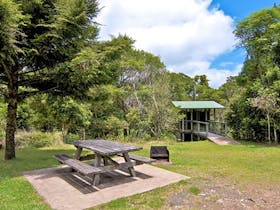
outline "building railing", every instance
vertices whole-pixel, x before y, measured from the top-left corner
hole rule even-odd
[[[227,135],[227,126],[225,122],[215,121],[209,121],[209,131],[210,129],[212,133],[213,131],[213,133],[225,136]]]
[[[182,120],[181,123],[181,129],[184,133],[184,131],[189,131],[192,133],[196,132],[205,133],[206,138],[207,137],[209,132],[221,135],[226,136],[227,132],[226,123],[217,121],[206,121],[208,122],[193,120]]]
[[[207,122],[192,120],[194,121],[189,121],[192,122],[193,122],[193,127],[192,131],[195,132],[205,132],[205,136],[207,137],[208,136],[209,128],[209,123]]]

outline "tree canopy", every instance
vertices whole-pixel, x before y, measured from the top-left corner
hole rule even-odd
[[[6,140],[6,146],[5,159],[11,159],[15,157],[15,147],[14,136],[16,129],[16,118],[18,101],[20,102],[27,97],[39,93],[46,92],[58,95],[76,94],[78,95],[82,93],[84,89],[88,88],[93,84],[102,82],[107,80],[113,73],[107,69],[99,63],[101,56],[99,51],[92,52],[95,56],[88,63],[84,54],[87,46],[87,51],[95,49],[90,46],[95,46],[98,28],[94,21],[98,11],[98,5],[96,1],[80,0],[59,0],[55,1],[43,0],[19,1],[5,0],[0,2],[0,20],[1,24],[0,33],[0,84],[1,92],[8,104],[7,113]],[[109,56],[115,56],[116,52],[114,49],[110,49]],[[83,68],[86,64],[88,68]],[[95,66],[90,69],[89,66]]]
[[[246,49],[247,54],[247,58],[244,64],[242,71],[235,81],[237,81],[237,85],[243,89],[239,97],[237,97],[232,102],[231,111],[228,116],[229,123],[233,129],[234,137],[241,139],[248,139],[252,140],[263,141],[266,139],[271,143],[271,133],[273,129],[273,138],[276,144],[278,142],[279,128],[278,122],[280,117],[279,112],[280,105],[278,100],[280,96],[279,86],[280,82],[279,50],[280,42],[280,7],[276,6],[271,8],[262,10],[253,14],[239,23],[235,31],[235,35],[240,41],[240,45]]]

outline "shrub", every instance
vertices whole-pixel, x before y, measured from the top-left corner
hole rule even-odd
[[[18,132],[16,136],[16,147],[22,148],[25,147],[33,147],[37,148],[61,144],[62,140],[61,141],[61,136],[56,133],[52,133],[36,131],[32,132],[24,132],[20,131],[22,132]]]
[[[64,142],[69,144],[74,142],[75,141],[80,140],[79,135],[78,134],[68,133],[67,137],[66,138],[66,142]]]

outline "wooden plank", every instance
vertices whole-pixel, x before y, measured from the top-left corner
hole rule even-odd
[[[138,162],[146,163],[150,163],[155,161],[155,159],[147,158],[148,157],[139,156],[131,154],[129,154],[130,159],[134,160]]]
[[[198,132],[194,134],[201,136],[202,138],[206,138],[211,141],[219,145],[233,145],[240,144],[240,143],[234,140],[227,137],[226,137],[216,134],[209,132],[208,131],[208,135],[206,135],[206,132]]]
[[[137,166],[141,161],[142,165],[144,163],[150,163],[156,161],[155,159],[145,157],[132,154],[128,154],[128,155],[131,160],[135,160],[137,162]],[[123,154],[116,154],[119,156],[124,157]]]
[[[95,154],[87,154],[89,155],[81,156],[80,156],[79,160],[82,161],[86,160],[90,160],[95,159]]]
[[[75,159],[73,159],[66,155],[62,154],[63,155],[55,155],[55,157],[58,161],[63,163],[69,166],[75,170],[85,175],[89,175],[103,173],[103,172],[100,168],[96,167],[94,167],[88,164]]]
[[[100,174],[94,174],[93,177],[93,183],[91,183],[95,186],[99,184],[100,182]],[[101,155],[97,154],[96,155],[96,156],[94,164],[95,167],[99,167],[101,164],[101,159],[102,159]]]
[[[120,163],[117,165],[109,165],[97,167],[99,168],[104,172],[109,172],[113,171],[117,169],[127,169],[136,165],[136,163],[134,162],[122,162],[124,163]]]
[[[73,142],[73,144],[77,147],[82,147],[88,149],[89,149],[103,155],[114,155],[118,153],[120,153],[134,151],[142,149],[142,148],[137,146],[125,144],[117,142],[110,141],[104,140],[84,140],[80,141]]]
[[[128,169],[130,173],[131,176],[134,177],[136,176],[136,173],[133,167],[128,167]],[[131,163],[131,161],[128,155],[128,153],[123,153],[124,158],[127,163]]]
[[[78,160],[79,159],[83,148],[79,147],[78,146],[74,156],[76,160],[77,159]]]
[[[129,145],[121,143],[109,141],[103,140],[96,140],[96,142],[92,142],[96,145],[100,146],[100,148],[105,149],[111,150],[116,152],[123,151],[133,150],[139,147],[132,146],[134,145]]]

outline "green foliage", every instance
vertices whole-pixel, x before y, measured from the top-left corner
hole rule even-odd
[[[27,147],[32,147],[37,148],[51,146],[55,145],[60,144],[61,140],[61,137],[56,133],[48,133],[36,131],[37,132],[18,132],[18,134],[16,136],[16,146],[20,148]]]
[[[126,129],[128,129],[128,125],[126,121],[124,120],[122,120],[114,116],[110,116],[106,119],[105,124],[109,135],[118,136],[123,136],[123,131]]]
[[[92,46],[97,36],[97,27],[93,19],[98,12],[97,1],[77,0],[67,0],[49,1],[33,0],[29,1],[21,0],[17,1],[5,0],[0,2],[0,20],[1,24],[0,31],[0,81],[1,93],[6,99],[8,104],[6,134],[6,149],[5,158],[10,159],[15,158],[15,145],[14,141],[16,129],[17,103],[29,96],[43,92],[48,92],[57,95],[63,95],[68,94],[81,96],[85,89],[96,82],[91,80],[83,80],[87,76],[83,76],[89,72],[84,72],[77,68],[71,68],[71,62],[84,47]],[[94,68],[99,71],[102,69]],[[98,73],[90,73],[90,75]]]
[[[131,54],[137,58],[137,62],[131,62],[131,57],[126,63],[125,70],[122,76],[123,79],[121,84],[125,90],[129,95],[125,100],[126,108],[128,112],[127,116],[130,123],[129,126],[133,134],[140,135],[145,133],[158,138],[162,135],[164,131],[173,131],[177,115],[176,110],[172,107],[168,79],[168,75],[158,57],[156,57],[148,53],[144,53],[143,51],[136,51]]]
[[[123,53],[118,62],[120,74],[119,81],[114,85],[99,86],[92,88],[89,95],[92,97],[92,109],[93,116],[90,127],[93,134],[92,136],[102,136],[111,135],[136,138],[145,138],[153,136],[158,138],[165,132],[169,132],[173,131],[178,118],[178,114],[171,103],[170,90],[168,79],[168,75],[160,59],[152,54],[130,48]]]
[[[280,15],[280,8],[276,6],[272,8],[262,10],[253,14],[238,24],[235,33],[236,37],[240,39],[240,45],[246,49],[248,55],[243,67],[241,74],[235,79],[236,83],[228,82],[226,86],[236,88],[235,92],[232,96],[235,98],[230,102],[231,106],[231,111],[229,111],[227,119],[232,129],[233,136],[244,139],[253,139],[257,141],[269,141],[270,143],[273,135],[274,142],[278,144],[278,136],[280,132],[278,124],[280,117],[279,113],[280,105],[278,99],[280,97],[279,93],[279,84],[280,79],[279,75],[280,69],[276,61],[277,57],[275,50],[279,44],[280,36],[279,29]],[[273,104],[267,104],[269,98],[273,98]]]
[[[175,73],[171,72],[170,74],[169,72],[169,77],[170,91],[172,95],[172,100],[174,101],[178,101],[191,100],[191,93],[193,90],[194,86],[194,82],[191,78],[186,75],[182,73]]]
[[[3,138],[5,133],[5,128],[6,118],[6,114],[7,108],[5,103],[3,103],[0,99],[0,138]]]
[[[66,139],[65,143],[69,144],[73,143],[73,142],[81,139],[79,136],[79,135],[72,133],[68,133],[66,137]]]
[[[220,97],[219,96],[219,90],[214,89],[209,86],[208,80],[206,75],[196,75],[194,78],[194,88],[192,92],[192,96],[193,100],[199,100],[203,101],[212,100],[219,102],[221,101]]]
[[[87,104],[85,103],[78,103],[80,102],[74,100],[70,97],[62,97],[64,98],[59,97],[61,98],[56,98],[49,100],[52,102],[51,107],[51,116],[55,119],[56,125],[64,130],[74,130],[83,127],[87,127],[90,123],[91,113]]]
[[[24,21],[28,22],[28,18],[24,17],[21,12],[18,5],[13,1],[11,0],[2,0],[0,3],[0,60],[1,70],[0,72],[3,72],[2,68],[5,68],[7,72],[7,66],[6,66],[9,62],[14,63],[13,56],[15,56],[18,54],[23,52],[23,50],[19,48],[17,39],[23,37],[23,33],[22,35],[20,28],[21,27],[25,25]]]

